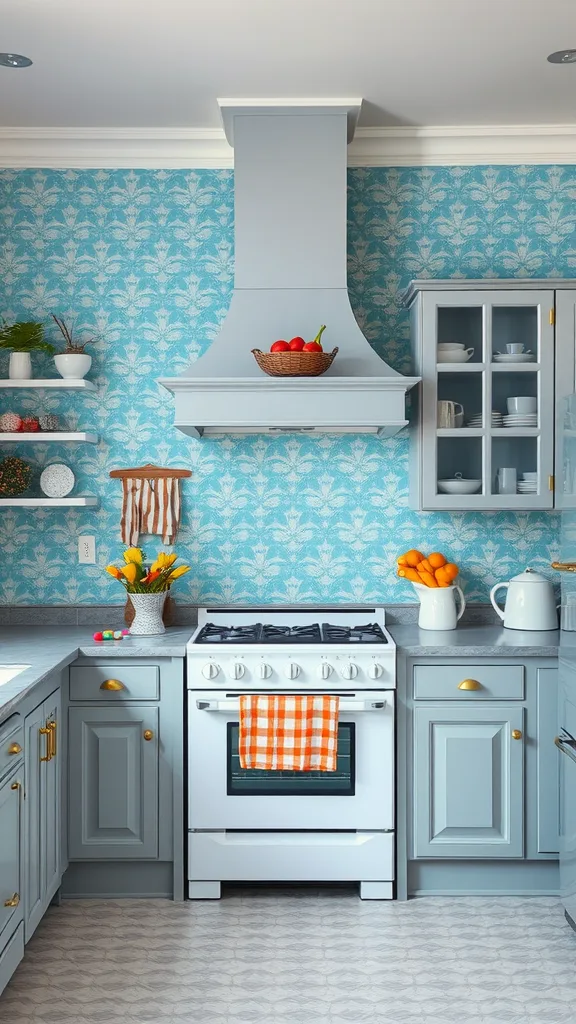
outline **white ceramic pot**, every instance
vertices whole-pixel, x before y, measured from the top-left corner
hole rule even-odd
[[[466,603],[461,587],[453,584],[448,587],[439,588],[428,587],[422,584],[413,582],[413,586],[419,599],[420,605],[418,622],[419,628],[433,630],[455,630],[458,620],[462,617]],[[457,613],[456,601],[457,595],[460,600],[460,609]]]
[[[29,352],[12,352],[10,356],[9,365],[9,379],[28,380],[32,378],[31,356]]]
[[[54,360],[57,370],[63,379],[83,379],[90,369],[92,362],[92,356],[85,354],[74,353],[66,354],[62,353],[54,356]]]
[[[134,608],[135,616],[130,628],[131,635],[157,635],[166,632],[162,617],[163,610],[166,597],[166,592],[148,594],[128,594]]]

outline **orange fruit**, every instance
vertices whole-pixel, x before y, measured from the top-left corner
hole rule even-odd
[[[434,570],[443,567],[447,561],[444,555],[438,552],[433,552],[428,556],[428,560]]]
[[[458,566],[453,563],[446,563],[443,567],[443,571],[447,576],[450,581],[454,580],[458,574],[459,570]]]

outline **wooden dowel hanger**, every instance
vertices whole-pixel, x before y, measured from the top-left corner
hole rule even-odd
[[[161,467],[153,464],[147,464],[139,467],[112,470],[109,474],[110,478],[129,479],[143,479],[148,480],[172,478],[182,479],[191,477],[192,473],[189,469]]]

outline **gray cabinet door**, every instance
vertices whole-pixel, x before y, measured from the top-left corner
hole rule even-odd
[[[10,775],[0,786],[0,951],[11,935],[22,913],[20,904],[22,896],[21,875],[21,791],[22,771]]]
[[[71,707],[69,711],[69,853],[70,859],[79,859],[158,858],[158,707],[127,707],[99,708]]]
[[[25,939],[29,940],[60,884],[62,873],[61,799],[62,789],[61,762],[58,737],[61,724],[61,696],[59,689],[25,718],[25,754],[26,776],[25,822],[26,852],[24,868]]]
[[[518,858],[523,856],[524,746],[524,710],[521,705],[475,706],[468,704],[464,707],[416,707],[414,714],[414,856],[421,858]],[[512,730],[520,732],[523,738],[513,739]]]
[[[560,787],[558,750],[554,743],[554,739],[558,732],[558,668],[542,668],[537,670],[537,840],[536,847],[538,853],[559,854]]]

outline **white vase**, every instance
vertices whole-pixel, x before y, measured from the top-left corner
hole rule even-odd
[[[90,369],[92,362],[92,356],[80,353],[72,353],[68,354],[62,353],[54,356],[55,367],[63,379],[83,379]]]
[[[32,378],[31,356],[29,352],[12,352],[10,356],[9,365],[9,379],[27,380]]]
[[[448,587],[440,588],[434,588],[421,584],[413,582],[413,586],[419,599],[420,605],[418,622],[419,628],[434,630],[451,630],[456,628],[457,622],[462,616],[466,605],[465,599],[460,587],[453,584]],[[457,594],[460,599],[461,607],[457,614],[456,601]]]
[[[166,592],[147,594],[128,594],[135,612],[135,616],[130,628],[130,635],[157,635],[166,632],[162,617],[163,609],[166,596]]]

